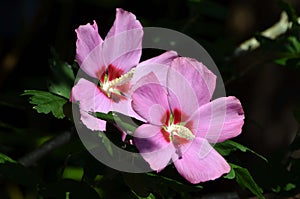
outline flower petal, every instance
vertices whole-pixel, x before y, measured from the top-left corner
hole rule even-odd
[[[223,157],[216,151],[212,147],[207,141],[207,140],[199,138],[194,138],[193,142],[189,148],[185,152],[182,156],[182,158],[178,158],[177,155],[173,155],[172,159],[177,170],[185,179],[194,184],[207,181],[216,179],[226,173],[230,172],[230,167]]]
[[[99,124],[95,124],[100,121],[100,120],[90,115],[89,112],[97,112],[108,113],[111,109],[111,100],[106,97],[100,90],[97,86],[97,85],[85,79],[80,79],[76,85],[72,88],[72,102],[75,102],[79,101],[79,106],[82,117],[83,123],[87,125],[87,127],[93,130],[99,130],[101,129],[96,129],[95,127],[101,125]],[[101,127],[102,128],[101,130],[105,130]],[[102,123],[101,126],[103,126]]]
[[[179,57],[172,62],[170,70],[168,74],[168,88],[172,89],[176,95],[185,96],[184,98],[190,101],[190,102],[194,100],[187,97],[188,96],[195,96],[198,101],[198,106],[193,107],[198,107],[209,102],[212,97],[215,88],[216,82],[216,76],[201,63],[194,59],[182,57]],[[184,102],[179,98],[178,98],[181,103]],[[180,76],[178,81],[178,76],[176,73]],[[177,83],[180,82],[180,84]]]
[[[195,89],[196,85],[191,85],[191,81],[193,84],[197,84],[199,80],[193,79],[188,79],[191,78],[196,78],[192,76],[188,77],[186,74],[192,73],[192,74],[196,71],[188,63],[188,58],[184,58],[180,57],[173,60],[172,64],[168,71],[167,76],[167,83],[168,97],[171,109],[174,114],[175,110],[176,110],[184,114],[181,115],[192,115],[195,111],[200,105],[198,99],[198,95]],[[184,122],[184,118],[179,118],[179,122]],[[182,67],[185,71],[177,69]]]
[[[141,155],[149,164],[152,169],[158,171],[158,172],[167,166],[171,159],[172,154],[175,153],[175,149],[172,143],[167,142],[165,138],[161,132],[161,126],[157,126],[149,124],[144,124],[137,128],[134,134],[135,138],[134,137],[134,142],[136,146],[141,154]]]
[[[134,111],[147,121],[152,124],[158,125],[162,125],[165,121],[164,120],[166,119],[166,115],[169,111],[169,107],[168,102],[167,95],[166,91],[158,81],[156,77],[153,73],[151,73],[146,76],[139,81],[141,81],[147,82],[145,83],[141,83],[142,86],[136,89],[132,95],[132,107]]]
[[[103,44],[103,56],[105,60],[105,66],[112,65],[120,69],[125,73],[138,64],[141,55],[142,47],[142,41],[143,31],[142,27],[140,23],[132,13],[125,11],[121,9],[116,9],[116,18],[114,24],[111,29],[107,35]]]
[[[86,111],[82,109],[80,109],[81,120],[84,125],[91,130],[96,131],[105,131],[106,129],[106,121],[104,120],[99,119],[90,114]]]
[[[211,102],[200,107],[198,111],[191,117],[195,126],[193,127],[197,137],[206,138],[210,143],[214,143],[221,142],[226,140],[237,136],[241,133],[242,127],[244,123],[244,113],[240,101],[236,98],[231,96],[229,97],[224,97],[216,99]]]
[[[132,109],[131,103],[131,99],[124,99],[117,102],[112,102],[112,106],[111,111],[119,112],[120,113],[136,119],[141,121],[146,122],[145,120]],[[132,122],[134,123],[133,120]]]
[[[146,75],[152,72],[154,73],[156,77],[158,77],[159,82],[163,85],[166,86],[166,80],[168,68],[173,60],[174,59],[178,56],[176,52],[174,51],[168,51],[156,57],[155,57],[142,62],[136,67],[134,74],[131,80],[131,84],[133,85],[130,91],[134,91],[137,87],[142,86],[135,83],[139,82],[137,81]]]
[[[88,74],[93,77],[96,77],[95,74],[103,64],[101,53],[102,49],[101,45],[103,41],[102,40],[98,32],[98,28],[96,23],[95,20],[92,26],[89,22],[88,24],[79,26],[79,28],[75,30],[77,34],[76,51],[76,59],[83,70]],[[89,57],[88,61],[85,61],[87,58]],[[84,61],[87,62],[83,65]],[[90,54],[93,52],[92,56]]]

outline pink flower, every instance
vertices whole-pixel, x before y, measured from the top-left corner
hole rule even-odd
[[[97,118],[91,115],[90,112],[98,112],[107,113],[110,111],[115,111],[142,120],[131,108],[131,100],[128,96],[135,67],[139,62],[141,56],[143,31],[141,24],[132,13],[120,9],[116,9],[116,18],[113,25],[103,41],[98,32],[98,27],[95,21],[93,25],[88,24],[79,27],[76,31],[77,35],[76,52],[76,58],[82,70],[90,76],[98,80],[98,85],[81,77],[78,82],[72,89],[71,101],[75,102],[79,101],[79,105],[82,122],[91,130],[106,130],[106,121]],[[174,52],[168,52],[158,57],[151,59],[148,64],[155,63],[163,63],[168,62],[171,58],[175,56]]]
[[[215,179],[230,171],[230,167],[223,157],[219,153],[212,148],[211,144],[223,141],[236,136],[240,134],[243,123],[244,115],[242,107],[238,99],[234,97],[224,97],[211,101],[216,82],[216,76],[202,64],[193,59],[180,57],[173,60],[166,77],[166,84],[157,78],[161,74],[150,73],[138,82],[139,87],[136,88],[132,96],[132,103],[133,109],[148,122],[138,127],[134,133],[134,142],[143,157],[149,164],[152,169],[158,172],[165,168],[171,160],[180,174],[187,180],[192,183],[197,183]]]

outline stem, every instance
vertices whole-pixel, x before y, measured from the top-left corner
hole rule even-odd
[[[27,167],[32,165],[42,158],[50,152],[69,142],[71,140],[74,130],[70,130],[72,131],[67,131],[57,136],[46,142],[38,148],[31,152],[27,154],[18,160],[19,163]]]

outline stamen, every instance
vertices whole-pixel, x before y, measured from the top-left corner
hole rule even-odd
[[[120,86],[124,84],[130,80],[132,78],[135,71],[135,68],[133,68],[125,74],[121,76],[118,78],[116,78],[111,81],[104,81],[106,82],[102,85],[102,89],[106,92],[108,97],[110,97],[110,95],[112,92],[117,94],[121,94],[121,92],[115,88],[118,86]]]
[[[170,139],[173,140],[174,140],[174,135],[176,135],[187,140],[192,140],[196,137],[195,136],[187,127],[181,125],[175,124],[172,125],[167,128],[167,130],[170,134]]]

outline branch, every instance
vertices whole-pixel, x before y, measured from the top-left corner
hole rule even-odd
[[[31,152],[27,154],[18,160],[19,163],[27,167],[32,165],[42,158],[50,152],[56,149],[69,142],[71,139],[73,135],[75,130],[73,128],[71,131],[67,131],[57,136],[46,142],[38,148]]]

